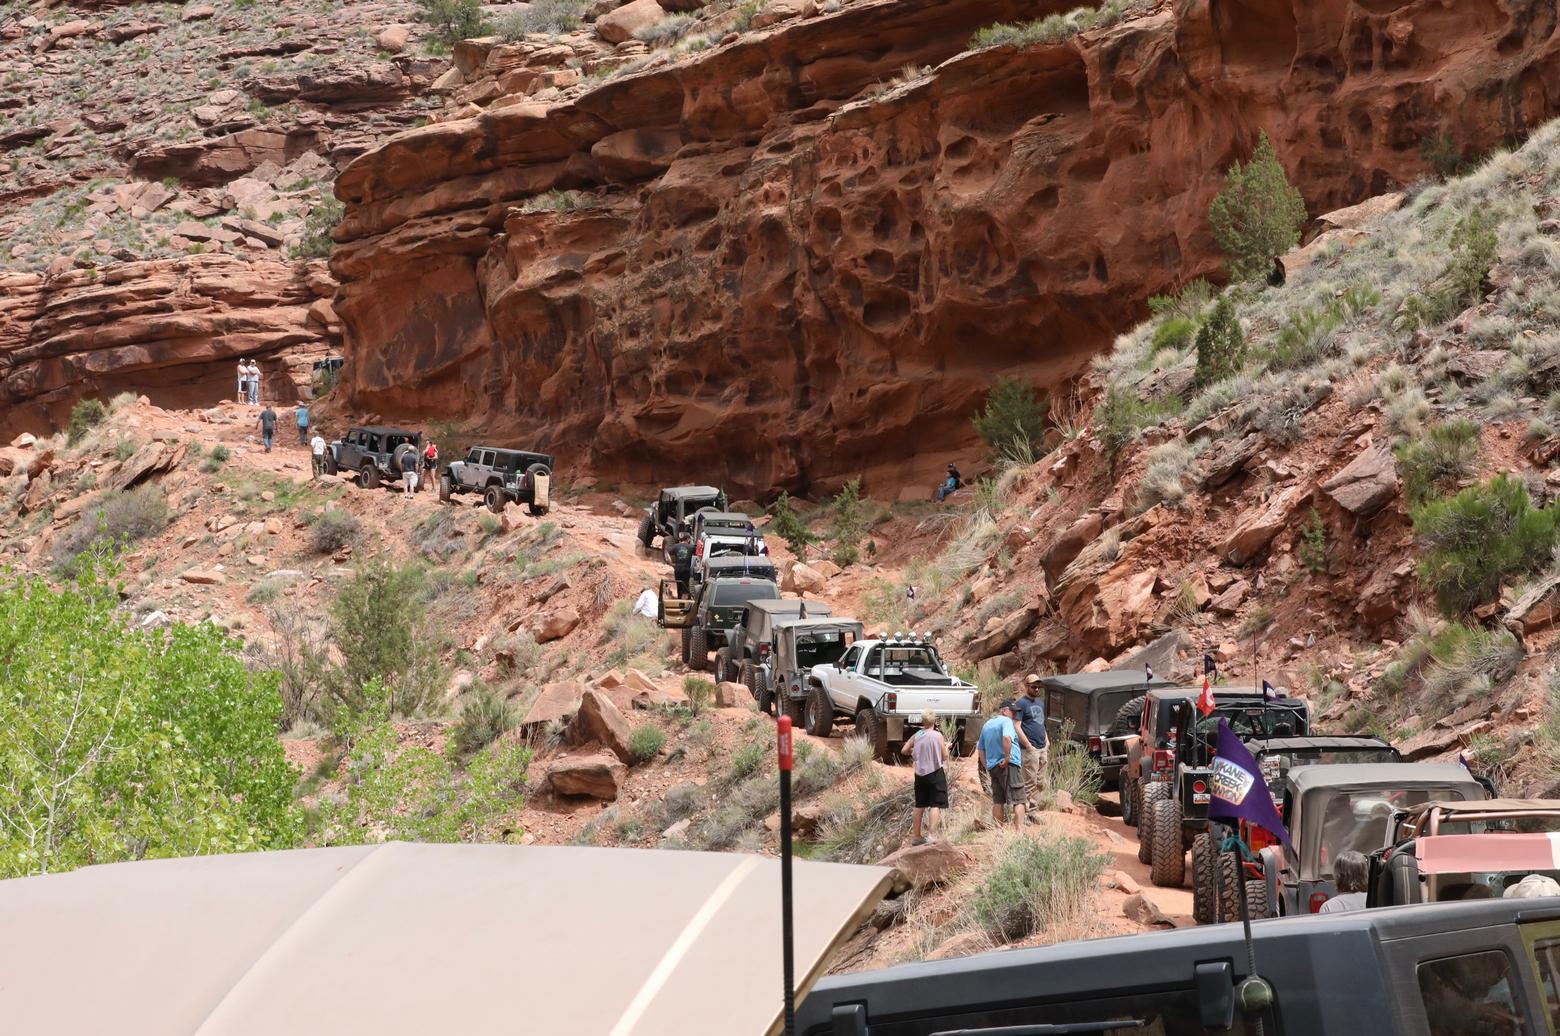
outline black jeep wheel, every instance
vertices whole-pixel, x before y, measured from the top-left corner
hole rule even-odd
[[[1144,782],[1140,780],[1136,784],[1136,810],[1138,823],[1137,830],[1139,840],[1138,857],[1140,863],[1151,863],[1152,828],[1154,820],[1152,808],[1153,804],[1166,798],[1169,792],[1169,786],[1162,782]]]
[[[446,503],[450,502],[454,493],[452,480],[449,474],[440,475],[439,486],[439,500]]]
[[[1138,695],[1124,703],[1118,710],[1107,732],[1107,737],[1116,737],[1137,732],[1141,726],[1143,712],[1146,701],[1146,695]]]
[[[729,653],[729,648],[723,647],[718,649],[715,654],[714,673],[717,683],[731,682],[731,670],[733,666]]]
[[[806,716],[807,704],[806,700],[792,698],[787,695],[777,698],[776,707],[782,714],[790,718],[795,729],[806,729]]]
[[[1248,916],[1252,921],[1269,917],[1268,891],[1266,881],[1261,879],[1245,879],[1245,885],[1248,902]]]
[[[1193,893],[1193,917],[1198,925],[1210,924],[1214,922],[1216,901],[1214,884],[1215,851],[1210,833],[1204,832],[1195,836],[1191,852],[1191,862]]]
[[[655,529],[652,517],[647,513],[642,519],[638,528],[638,539],[646,549],[652,548],[655,535]]]
[[[692,632],[690,628],[683,628],[681,631],[681,642],[682,660],[685,665],[691,667],[692,663],[691,636]]]
[[[331,450],[327,449],[324,455],[324,471],[331,476],[339,475],[340,467],[335,455]]]
[[[689,651],[690,657],[689,664],[691,668],[702,671],[707,669],[709,665],[708,652],[708,637],[704,628],[696,626],[691,629]]]
[[[773,701],[773,696],[766,686],[760,670],[749,660],[744,660],[739,667],[738,680],[748,689],[758,706],[760,712],[767,714],[771,712]]]
[[[1136,827],[1138,823],[1138,816],[1136,808],[1136,796],[1137,782],[1124,773],[1119,781],[1118,794],[1121,806],[1123,823],[1129,827]]]
[[[855,735],[866,740],[873,750],[874,758],[886,763],[893,761],[888,752],[886,722],[871,707],[858,710],[854,721]]]
[[[833,724],[833,706],[823,686],[814,686],[809,692],[805,706],[805,722],[807,733],[813,736],[823,738],[831,735]]]
[[[495,514],[499,514],[503,512],[506,500],[505,494],[499,485],[489,485],[484,492],[484,502],[489,511]]]
[[[380,473],[377,467],[371,462],[366,462],[361,469],[359,475],[359,485],[365,489],[373,489],[378,487],[380,483]]]
[[[1181,802],[1169,796],[1157,798],[1152,804],[1151,857],[1151,879],[1158,887],[1177,888],[1183,886],[1185,875],[1185,851],[1182,835]]]

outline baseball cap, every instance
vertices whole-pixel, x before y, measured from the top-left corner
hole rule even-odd
[[[1025,684],[1029,686],[1035,686],[1041,684],[1041,678],[1036,673],[1030,673],[1025,678]]]
[[[998,710],[1005,710],[1012,711],[1016,710],[1016,701],[1012,699],[1004,700],[998,707]]]

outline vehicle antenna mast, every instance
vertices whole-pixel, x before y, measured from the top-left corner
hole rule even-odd
[[[792,870],[793,856],[791,804],[791,782],[793,759],[793,738],[791,717],[782,714],[777,720],[777,746],[780,789],[779,813],[780,821],[780,842],[784,1023],[784,1036],[794,1036],[795,1020],[794,950]]]

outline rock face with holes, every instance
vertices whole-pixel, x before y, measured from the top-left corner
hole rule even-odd
[[[1144,312],[1141,299],[1220,268],[1205,213],[1226,169],[1266,130],[1314,213],[1358,202],[1425,173],[1419,142],[1443,131],[1470,153],[1536,125],[1560,107],[1560,51],[1552,6],[1485,0],[1182,0],[1059,44],[963,51],[974,30],[996,21],[1034,18],[1072,7],[1076,0],[863,0],[833,14],[794,18],[681,61],[611,78],[565,105],[516,104],[406,132],[357,159],[337,181],[348,210],[334,262],[349,355],[345,382],[353,408],[410,418],[466,414],[606,477],[652,478],[693,467],[736,491],[822,490],[860,473],[876,492],[932,482],[944,462],[977,452],[969,417],[999,374],[1051,384],[1072,374]],[[521,204],[553,189],[577,192],[535,207]]]

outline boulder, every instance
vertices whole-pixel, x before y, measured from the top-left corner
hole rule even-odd
[[[1250,583],[1243,579],[1237,579],[1230,587],[1221,594],[1211,600],[1209,607],[1214,613],[1225,616],[1235,615],[1250,593]]]
[[[588,756],[568,757],[554,762],[547,770],[547,782],[555,793],[566,796],[582,796],[607,801],[616,801],[628,768],[615,756],[605,751]]]
[[[683,145],[682,133],[674,127],[634,127],[604,136],[591,147],[590,153],[608,178],[619,181],[643,180],[655,176],[669,168],[676,153]]]
[[[1277,534],[1290,525],[1296,511],[1310,495],[1304,486],[1296,485],[1280,493],[1266,504],[1247,513],[1221,545],[1221,555],[1233,564],[1240,565],[1245,564],[1267,549]]]
[[[829,559],[817,559],[806,563],[808,567],[818,574],[826,581],[840,574],[843,570],[839,565]]]
[[[1040,608],[1036,605],[1026,605],[1015,610],[1004,617],[992,631],[972,640],[968,647],[968,657],[978,661],[1005,653],[1015,646],[1021,638],[1035,627],[1040,617]]]
[[[1368,625],[1380,626],[1396,619],[1406,611],[1407,604],[1412,598],[1411,590],[1414,582],[1415,562],[1412,558],[1400,560],[1395,564],[1383,565],[1359,592],[1356,613]]]
[[[587,689],[582,692],[577,711],[566,732],[568,744],[577,746],[597,742],[626,764],[635,761],[630,746],[630,729],[624,716],[606,695],[596,689]]]
[[[817,11],[815,0],[771,0],[752,18],[751,25],[752,29],[759,29],[786,20],[799,17],[812,17]]]
[[[1500,372],[1512,355],[1505,349],[1496,350],[1482,350],[1461,354],[1449,361],[1446,368],[1449,374],[1468,384],[1485,382]]]
[[[538,643],[546,643],[563,638],[573,631],[581,623],[581,616],[576,609],[557,608],[544,613],[533,627],[533,635]]]
[[[1239,439],[1221,439],[1205,452],[1202,462],[1202,477],[1198,485],[1204,491],[1212,491],[1228,483],[1256,457],[1262,445],[1262,437],[1256,433],[1251,433]]]
[[[745,700],[751,700],[751,694],[744,684],[726,681],[721,681],[716,686],[715,701],[716,707],[727,708],[742,707]]]
[[[971,866],[972,858],[968,850],[943,840],[920,845],[906,846],[879,861],[878,866],[893,868],[896,872],[894,880],[896,889],[901,893],[910,889],[922,889],[949,884]]]
[[[1515,634],[1524,637],[1553,626],[1560,617],[1560,575],[1552,575],[1542,579],[1513,603],[1504,617],[1504,624]]]
[[[16,449],[29,449],[35,445],[36,441],[36,436],[31,433],[24,432],[15,437],[11,442],[10,446]]]
[[[1054,588],[1061,574],[1078,556],[1086,545],[1094,541],[1103,530],[1104,518],[1097,512],[1091,511],[1075,521],[1047,548],[1041,559],[1041,563],[1046,575],[1047,585]]]
[[[1172,923],[1162,910],[1140,892],[1127,896],[1123,904],[1123,915],[1132,920],[1146,927],[1173,927]]]
[[[1132,876],[1123,871],[1118,870],[1112,874],[1112,882],[1115,887],[1128,895],[1132,895],[1141,892],[1141,886]]]
[[[1368,518],[1376,513],[1399,493],[1399,483],[1395,460],[1391,451],[1385,444],[1366,447],[1340,471],[1321,485],[1322,491],[1347,512],[1361,518]]]
[[[638,31],[656,24],[666,18],[666,12],[656,0],[632,0],[627,4],[599,17],[594,24],[597,34],[609,43],[621,43],[633,38]]]
[[[181,15],[181,21],[188,22],[207,19],[213,17],[217,12],[214,6],[207,4],[201,4],[186,8]]]
[[[1154,588],[1158,580],[1158,570],[1141,568],[1135,561],[1124,561],[1092,578],[1070,578],[1065,581],[1059,603],[1063,618],[1071,629],[1070,648],[1074,651],[1081,647],[1107,655],[1113,655],[1122,648],[1137,642],[1148,630],[1155,613]]]
[[[579,681],[560,681],[545,685],[520,722],[521,727],[534,727],[573,716],[579,708],[586,688]]]
[[[213,585],[225,583],[225,577],[222,572],[214,569],[191,568],[180,574],[179,578],[186,583],[198,585]]]
[[[992,948],[990,938],[982,931],[974,930],[961,933],[950,938],[933,949],[926,959],[933,961],[971,956],[985,952]]]
[[[378,46],[381,50],[391,53],[399,53],[406,48],[409,38],[409,30],[405,25],[393,24],[386,27],[377,35],[376,40]]]
[[[785,573],[782,580],[782,590],[793,593],[819,593],[826,587],[826,581],[822,575],[809,565],[797,561]]]
[[[147,479],[152,475],[166,470],[172,466],[176,450],[169,448],[158,442],[149,442],[138,449],[122,466],[111,483],[111,488],[123,490],[132,488]]]

